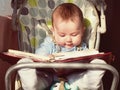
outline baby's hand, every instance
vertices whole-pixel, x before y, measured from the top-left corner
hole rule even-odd
[[[55,60],[55,56],[51,54],[47,56],[50,58],[48,62],[54,62]]]
[[[47,56],[51,59],[54,59],[55,57],[55,56],[51,54]]]

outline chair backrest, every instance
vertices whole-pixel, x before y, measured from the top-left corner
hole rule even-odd
[[[68,2],[73,3],[80,7],[83,13],[83,14],[85,21],[86,28],[85,41],[88,45],[88,48],[93,49],[95,48],[96,42],[96,36],[97,28],[99,24],[99,18],[96,10],[94,6],[90,1],[86,0],[21,0],[21,2],[18,0],[13,0],[15,1],[19,1],[18,4],[20,3],[19,7],[16,7],[17,12],[14,11],[14,13],[17,13],[17,16],[13,15],[13,20],[16,20],[19,24],[17,28],[18,28],[20,33],[19,34],[20,41],[19,43],[22,51],[25,51],[34,53],[35,52],[35,48],[36,50],[40,44],[41,43],[43,42],[45,37],[50,33],[49,28],[50,25],[51,27],[51,14],[55,7],[62,3],[64,3]],[[15,7],[14,8],[15,10]],[[18,8],[20,9],[17,9]],[[15,19],[16,18],[18,19]]]

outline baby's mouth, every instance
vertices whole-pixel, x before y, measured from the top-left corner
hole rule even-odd
[[[73,46],[73,44],[66,44],[67,49],[68,48],[72,48]]]

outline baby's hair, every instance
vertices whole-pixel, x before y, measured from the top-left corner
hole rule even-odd
[[[75,21],[73,20],[79,19],[79,22],[80,20],[83,24],[83,16],[82,12],[80,8],[74,4],[70,3],[62,3],[64,4],[60,4],[57,8],[56,7],[52,14],[52,23],[53,23],[55,18],[56,20],[58,16],[64,20],[70,20]]]

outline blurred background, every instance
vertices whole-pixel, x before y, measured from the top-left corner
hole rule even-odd
[[[115,55],[115,60],[112,64],[119,72],[119,76],[120,74],[120,27],[119,29],[120,25],[120,11],[119,13],[120,9],[119,11],[120,6],[119,3],[120,5],[120,0],[105,0],[107,4],[107,9],[105,13],[106,14],[107,26],[107,32],[103,35],[101,35],[101,41],[100,50],[103,51],[107,52],[110,51]],[[104,78],[107,78],[105,82],[106,83],[105,85],[106,89],[104,90],[109,90],[108,87],[110,86],[110,82],[109,81],[112,77],[108,72]],[[119,83],[118,87],[119,85],[118,90],[120,90],[120,84]]]

